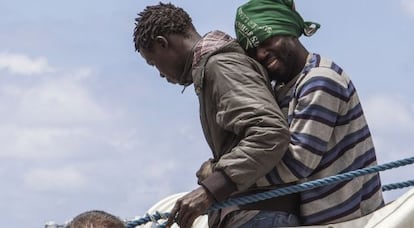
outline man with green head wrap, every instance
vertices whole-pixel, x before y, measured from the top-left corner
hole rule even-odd
[[[305,22],[296,10],[292,0],[251,0],[237,9],[235,24],[236,35],[239,43],[249,55],[260,62],[267,70],[271,78],[275,83],[273,89],[278,103],[288,122],[291,138],[289,147],[281,161],[267,176],[273,184],[289,183],[295,181],[304,182],[374,165],[376,164],[376,155],[370,132],[355,88],[347,75],[342,68],[332,61],[314,53],[309,53],[305,47],[300,43],[299,38],[302,34],[310,36],[320,27],[318,23]],[[371,213],[384,205],[379,174],[372,174],[356,178],[352,180],[310,190],[300,193],[300,210],[301,222],[305,225],[334,223],[353,219]]]

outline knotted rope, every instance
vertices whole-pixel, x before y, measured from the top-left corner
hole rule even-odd
[[[149,222],[154,222],[157,228],[163,228],[166,226],[163,224],[158,224],[158,220],[163,219],[167,219],[170,213],[159,213],[158,211],[153,214],[154,215],[146,214],[145,216],[133,221],[127,222],[126,227],[129,228],[133,228],[139,225],[141,225],[145,224]]]

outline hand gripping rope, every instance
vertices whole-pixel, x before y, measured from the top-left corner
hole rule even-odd
[[[239,205],[243,205],[268,199],[285,195],[299,192],[315,188],[326,185],[344,181],[357,177],[386,170],[404,166],[414,163],[414,157],[404,159],[395,161],[388,163],[356,170],[320,179],[299,184],[254,194],[230,199],[214,204],[208,211],[212,211],[231,206]],[[141,218],[130,221],[126,223],[127,228],[133,228],[139,225],[145,224],[148,222],[155,222],[160,219],[164,219],[168,217],[169,213],[160,213],[158,212],[153,215],[147,215]],[[408,187],[410,186],[414,186],[414,180],[410,180],[406,181],[382,186],[382,191],[387,191],[395,189]],[[157,224],[161,228],[166,226],[162,224]]]

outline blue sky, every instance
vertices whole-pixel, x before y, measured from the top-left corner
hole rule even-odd
[[[161,198],[174,193],[190,190],[196,186],[195,172],[201,163],[211,156],[202,134],[198,118],[198,104],[192,86],[181,95],[181,87],[168,84],[133,50],[132,35],[136,13],[159,1],[125,1],[91,0],[54,1],[50,0],[29,1],[17,0],[12,1],[0,0],[0,30],[0,177],[2,184],[0,191],[0,227],[41,227],[48,221],[64,222],[81,212],[92,209],[102,209],[126,219],[141,215]],[[296,4],[304,19],[319,22],[323,27],[312,37],[300,38],[309,51],[319,53],[334,60],[347,71],[357,88],[375,141],[379,164],[412,156],[414,145],[414,99],[410,91],[414,80],[414,70],[411,62],[414,58],[414,0],[329,0],[297,0]],[[182,0],[172,2],[188,11],[201,34],[218,28],[234,36],[233,23],[236,7],[246,1],[198,1]],[[381,173],[384,184],[412,179],[414,168],[410,166]],[[393,200],[407,190],[385,192],[386,201]]]

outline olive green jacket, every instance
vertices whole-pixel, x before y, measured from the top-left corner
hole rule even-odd
[[[199,99],[200,109],[200,118],[205,137],[213,153],[213,171],[219,171],[235,185],[237,191],[243,191],[255,184],[259,186],[265,186],[270,184],[263,177],[280,161],[288,147],[290,136],[286,121],[274,98],[266,71],[259,63],[247,56],[239,45],[234,41],[205,55],[195,64],[191,64],[191,72],[193,79],[194,87]],[[209,188],[218,201],[229,196],[226,192],[215,192],[213,188]],[[210,178],[221,178],[214,175],[208,177],[200,182],[208,182]]]
[[[269,183],[264,176],[279,163],[288,147],[290,136],[286,121],[270,90],[271,86],[265,70],[259,63],[247,56],[237,42],[233,41],[205,55],[197,63],[193,64],[193,56],[187,59],[186,70],[192,75],[195,91],[199,98],[200,112],[200,117],[205,137],[212,151],[214,157],[212,161],[213,173],[202,179],[198,181],[211,192],[217,201],[225,199],[234,193],[244,191],[253,186],[268,186]]]

